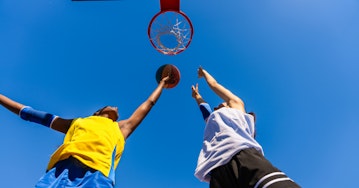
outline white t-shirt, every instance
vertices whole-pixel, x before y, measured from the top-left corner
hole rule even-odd
[[[204,132],[204,138],[202,148],[199,155],[195,175],[201,181],[210,182],[210,172],[215,168],[223,165],[229,162],[233,156],[243,149],[254,148],[263,153],[262,147],[259,144],[253,137],[255,132],[254,117],[239,110],[232,108],[224,107],[211,113],[207,120]]]

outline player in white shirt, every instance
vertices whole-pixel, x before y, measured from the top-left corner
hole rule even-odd
[[[198,77],[205,79],[208,85],[218,96],[225,101],[212,111],[208,103],[206,103],[200,94],[198,88],[198,84],[192,87],[192,96],[196,101],[199,106],[206,124],[204,135],[203,145],[199,155],[195,175],[200,181],[209,182],[211,188],[299,188],[300,186],[271,164],[264,156],[261,145],[255,139],[255,113],[246,113],[243,101],[237,96],[217,82],[207,71],[200,67],[198,70]]]

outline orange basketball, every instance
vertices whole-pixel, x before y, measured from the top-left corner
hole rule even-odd
[[[167,84],[166,88],[172,88],[176,86],[179,83],[180,79],[180,73],[179,69],[175,66],[171,64],[165,64],[158,68],[156,72],[156,79],[158,83],[165,77],[168,76],[170,76],[170,79],[166,82]]]

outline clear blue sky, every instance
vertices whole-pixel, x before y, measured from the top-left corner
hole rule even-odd
[[[152,48],[147,36],[147,27],[151,19],[159,10],[159,0],[133,0],[89,2],[72,2],[68,0],[0,0],[0,92],[24,104],[68,118],[90,115],[105,104],[118,106],[122,118],[128,118],[135,108],[144,101],[156,86],[155,73],[158,67],[168,63],[176,65],[181,70],[181,81],[176,88],[164,90],[159,101],[133,135],[128,139],[124,154],[116,172],[117,188],[207,188],[208,184],[200,182],[193,175],[201,145],[204,124],[195,102],[191,97],[191,85],[198,82],[202,94],[209,103],[215,105],[222,101],[210,91],[203,80],[198,80],[196,70],[200,64],[222,83],[245,101],[247,110],[257,112],[258,141],[263,145],[266,158],[305,188],[330,187],[355,187],[358,178],[359,108],[359,2],[355,0],[223,0],[219,1],[191,0],[182,0],[181,8],[192,20],[194,27],[193,41],[186,51],[176,56],[164,56]],[[33,123],[24,121],[3,108],[0,108],[0,173],[1,187],[12,188],[32,187],[44,173],[50,156],[62,142],[62,134]]]

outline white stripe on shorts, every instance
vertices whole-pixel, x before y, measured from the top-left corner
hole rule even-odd
[[[288,177],[284,178],[279,178],[272,180],[264,185],[262,188],[266,188],[274,183],[282,181],[287,181],[288,180],[293,181],[289,178]]]
[[[277,175],[286,175],[282,172],[273,172],[264,176],[255,184],[254,188],[258,188],[259,185],[265,180],[270,177]],[[267,182],[266,186],[268,184]]]

